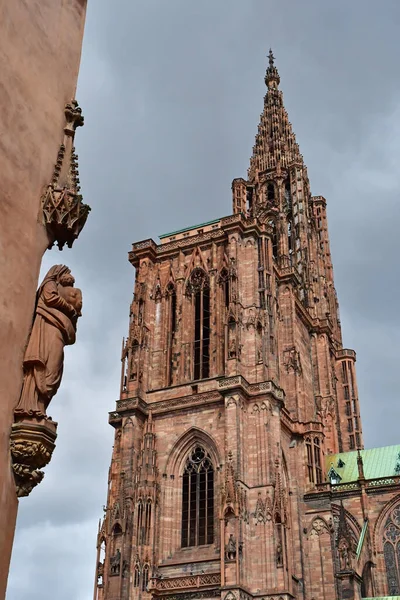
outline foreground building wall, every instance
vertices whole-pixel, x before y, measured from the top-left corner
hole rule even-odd
[[[42,256],[51,241],[42,222],[41,196],[53,177],[56,160],[64,136],[65,116],[65,105],[74,99],[79,67],[87,0],[6,0],[0,3],[0,132],[0,277],[2,283],[0,287],[0,558],[0,598],[4,597],[18,504],[10,460],[10,433],[13,420],[13,411],[21,393],[23,356],[32,321],[38,278]]]
[[[94,600],[129,600],[157,598],[173,600],[224,599],[325,600],[354,599],[396,592],[400,581],[400,512],[394,512],[400,489],[396,458],[386,449],[386,472],[372,466],[379,463],[363,447],[353,350],[343,348],[329,243],[325,198],[311,195],[307,171],[284,106],[279,77],[272,54],[265,79],[267,91],[247,179],[233,180],[232,215],[162,236],[160,245],[149,239],[134,244],[129,258],[136,271],[128,338],[123,344],[120,398],[109,420],[115,431],[105,516],[99,525]],[[393,528],[385,517],[390,512]]]

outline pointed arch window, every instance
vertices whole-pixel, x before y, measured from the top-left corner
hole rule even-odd
[[[167,348],[167,385],[170,386],[173,382],[173,354],[172,349],[177,327],[177,321],[176,317],[177,309],[177,303],[176,290],[174,285],[171,281],[168,285],[166,290],[167,302],[168,335],[167,340],[168,347]]]
[[[307,459],[307,464],[308,476],[310,483],[314,483],[318,484],[323,482],[323,473],[321,459],[321,450],[320,439],[317,437],[312,438],[308,436],[305,440]]]
[[[230,300],[230,282],[228,270],[224,267],[221,271],[219,281],[221,285],[223,293],[224,304],[226,308],[229,308]]]
[[[258,321],[256,328],[256,362],[258,363],[262,363],[263,361],[263,331],[262,324]]]
[[[149,565],[146,563],[143,568],[142,577],[142,591],[146,593],[147,589],[149,581]]]
[[[275,187],[273,183],[268,183],[267,188],[267,197],[268,201],[272,201],[272,203],[275,199]]]
[[[149,545],[150,541],[151,522],[152,510],[152,503],[151,499],[144,501],[141,498],[138,503],[137,518],[137,545]]]
[[[396,506],[387,519],[385,524],[383,538],[383,551],[384,555],[388,588],[388,592],[390,596],[395,596],[400,594],[400,506]]]
[[[209,455],[202,446],[195,446],[192,450],[186,462],[183,475],[182,492],[182,522],[181,543],[182,547],[196,546],[212,544],[214,540],[214,471],[211,459]]]
[[[237,341],[236,326],[236,322],[233,316],[230,316],[228,322],[228,359],[236,358],[237,354]]]
[[[149,499],[148,499],[145,506],[144,532],[143,536],[144,540],[143,542],[145,545],[149,545],[150,541],[151,520],[152,504],[151,500]]]
[[[136,563],[134,569],[134,571],[133,584],[135,588],[138,588],[140,584],[140,567],[138,563]]]
[[[137,380],[138,370],[139,347],[139,342],[135,339],[132,343],[131,353],[130,368],[130,379],[132,380]]]
[[[271,233],[272,251],[272,255],[274,260],[277,260],[278,256],[278,239],[277,230],[276,226],[275,221],[272,220],[268,223],[271,228]]]
[[[286,211],[291,211],[292,207],[292,200],[291,193],[290,180],[288,177],[285,182],[285,187],[284,194],[286,206]]]
[[[192,271],[188,287],[189,293],[193,295],[194,299],[194,362],[193,377],[195,380],[209,377],[210,355],[210,297],[209,280],[205,272],[201,268],[197,268]]]
[[[143,542],[143,504],[142,500],[139,500],[138,504],[137,517],[137,542],[140,546]]]
[[[288,250],[290,259],[294,252],[293,237],[293,235],[292,223],[289,219],[287,222],[287,230],[288,246]]]

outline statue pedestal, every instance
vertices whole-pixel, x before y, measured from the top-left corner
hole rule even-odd
[[[24,415],[16,417],[17,422],[13,423],[10,438],[10,447],[12,459],[12,467],[15,479],[17,496],[19,497],[28,496],[32,490],[43,479],[44,474],[40,469],[47,465],[50,461],[55,446],[57,423],[46,417],[39,417]]]
[[[343,570],[336,574],[336,576],[340,583],[339,583],[341,590],[341,597],[345,600],[361,600],[361,595],[360,591],[362,578],[352,569]]]

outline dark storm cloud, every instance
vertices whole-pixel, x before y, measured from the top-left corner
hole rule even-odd
[[[235,177],[245,176],[265,91],[263,79],[269,45],[273,47],[288,111],[309,171],[313,193],[327,197],[332,252],[346,346],[357,349],[358,379],[366,443],[370,446],[399,442],[397,376],[400,339],[398,256],[400,122],[399,37],[400,4],[396,1],[385,0],[385,11],[374,1],[359,0],[324,3],[319,0],[247,0],[220,2],[213,0],[148,0],[90,1],[78,94],[87,122],[76,138],[84,196],[93,209],[85,229],[72,251],[46,253],[42,271],[63,260],[71,267],[84,293],[84,309],[76,346],[66,349],[65,380],[49,411],[59,423],[57,447],[43,483],[21,503],[7,600],[88,600],[92,598],[97,523],[106,495],[107,477],[113,434],[107,423],[107,411],[112,410],[118,394],[121,338],[126,332],[134,271],[126,259],[131,242],[231,213],[230,181]]]

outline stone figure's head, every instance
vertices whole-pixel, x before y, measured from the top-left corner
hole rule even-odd
[[[71,273],[69,271],[68,273],[64,273],[59,279],[59,283],[64,287],[73,287],[75,280]]]

